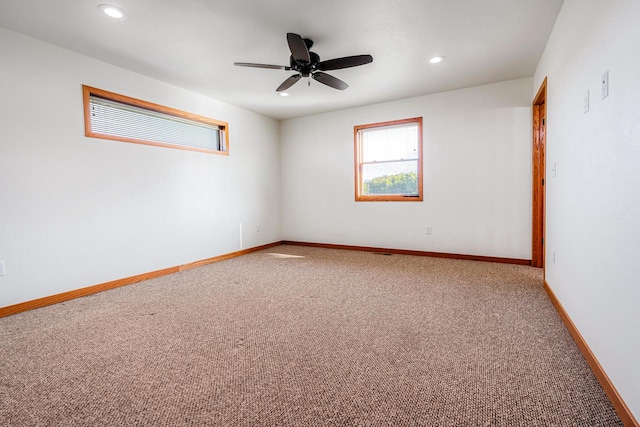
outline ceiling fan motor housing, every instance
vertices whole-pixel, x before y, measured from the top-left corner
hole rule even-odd
[[[311,73],[317,69],[317,65],[320,61],[319,55],[314,52],[309,52],[311,62],[307,63],[302,61],[297,61],[290,55],[290,66],[292,70],[297,71],[301,73],[303,77],[308,77]]]

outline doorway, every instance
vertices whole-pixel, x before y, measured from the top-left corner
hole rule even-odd
[[[532,180],[532,256],[531,265],[535,267],[540,267],[544,269],[545,263],[545,205],[546,201],[545,192],[545,169],[546,147],[546,110],[547,88],[547,78],[545,77],[533,101],[532,109],[533,115],[533,128],[532,171],[533,175]]]

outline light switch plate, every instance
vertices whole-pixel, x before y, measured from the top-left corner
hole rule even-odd
[[[4,261],[0,261],[0,276],[5,276],[5,265]]]
[[[601,93],[602,99],[605,99],[609,94],[609,74],[608,70],[602,75],[601,84]]]

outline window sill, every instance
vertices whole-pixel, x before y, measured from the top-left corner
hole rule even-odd
[[[360,202],[422,202],[423,198],[420,196],[414,196],[392,195],[386,195],[366,196],[357,196],[355,201]]]

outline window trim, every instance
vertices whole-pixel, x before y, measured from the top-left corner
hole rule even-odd
[[[354,126],[354,151],[355,201],[371,201],[375,202],[382,201],[419,202],[423,201],[423,136],[422,117],[412,118],[368,124]],[[417,175],[418,185],[418,196],[396,194],[392,195],[366,195],[362,194],[362,170],[363,166],[362,157],[362,143],[359,137],[360,130],[382,127],[386,127],[405,124],[408,123],[417,123],[418,127],[418,171]]]
[[[134,98],[85,85],[82,85],[83,95],[84,122],[85,128],[85,136],[89,137],[133,143],[199,152],[229,156],[229,131],[227,122],[222,121],[191,113]],[[219,127],[223,131],[224,139],[224,150],[214,150],[205,148],[186,146],[127,137],[115,136],[91,131],[91,114],[90,99],[91,95],[97,97],[163,114]]]

